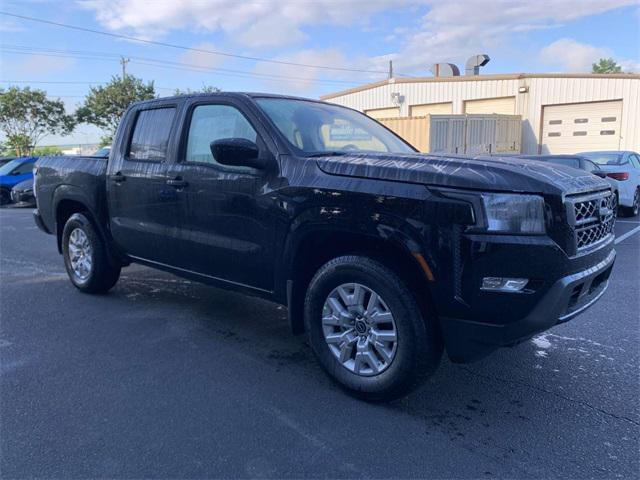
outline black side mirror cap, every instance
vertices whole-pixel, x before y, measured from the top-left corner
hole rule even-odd
[[[210,147],[212,155],[217,162],[224,165],[249,167],[259,169],[263,169],[266,164],[265,159],[260,156],[260,151],[257,145],[252,141],[242,138],[226,138],[211,142]]]

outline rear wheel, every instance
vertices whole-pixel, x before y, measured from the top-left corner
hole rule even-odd
[[[120,267],[110,263],[104,243],[89,220],[84,214],[76,213],[69,218],[64,227],[62,238],[63,257],[66,269],[71,282],[80,290],[87,293],[104,293],[114,286],[120,276]]]
[[[310,283],[305,300],[305,318],[311,346],[318,360],[331,377],[350,392],[364,399],[373,401],[388,400],[402,396],[417,386],[437,368],[443,349],[434,318],[425,318],[413,294],[395,273],[385,266],[369,258],[360,256],[343,256],[332,260],[320,268]]]

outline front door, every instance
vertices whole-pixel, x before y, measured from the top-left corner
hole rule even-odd
[[[176,237],[178,198],[174,188],[166,184],[166,165],[173,155],[172,131],[177,116],[175,105],[161,105],[154,108],[139,110],[131,115],[131,125],[126,126],[125,131],[116,143],[123,145],[122,151],[112,151],[107,174],[107,190],[111,232],[117,244],[128,254],[133,257],[171,265],[177,261]]]
[[[187,112],[181,158],[179,162],[171,166],[168,173],[170,179],[181,183],[178,194],[183,207],[180,217],[180,231],[183,268],[217,279],[269,291],[273,289],[273,244],[275,225],[268,190],[269,173],[247,167],[233,167],[220,164],[214,159],[210,149],[210,143],[221,138],[243,138],[256,143],[264,153],[266,146],[247,113],[238,106],[228,103],[194,104]]]

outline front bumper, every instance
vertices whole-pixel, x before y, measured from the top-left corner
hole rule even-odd
[[[611,248],[602,253],[607,253],[605,257],[592,266],[557,279],[535,302],[528,314],[515,320],[507,319],[503,323],[489,322],[451,317],[440,317],[441,324],[449,357],[456,362],[467,362],[480,359],[499,347],[513,345],[530,338],[536,334],[568,320],[581,313],[595,303],[604,293],[608,285],[608,280],[616,258],[616,252]],[[527,294],[501,293],[493,293],[492,302],[507,305],[511,302],[517,304],[518,296]]]
[[[32,191],[24,192],[26,191],[20,191],[12,190],[11,195],[12,202],[17,204],[20,203],[24,203],[35,204],[35,198]]]
[[[52,232],[48,230],[48,229],[43,221],[41,216],[38,210],[34,209],[32,213],[36,226],[42,231],[48,234],[52,234]]]

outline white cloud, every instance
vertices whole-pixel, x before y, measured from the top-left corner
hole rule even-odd
[[[25,75],[32,75],[45,76],[50,74],[67,70],[75,64],[75,60],[64,57],[53,57],[35,54],[27,56],[25,60],[16,63],[10,68],[12,69],[7,68],[7,71],[12,71],[16,76]]]
[[[636,0],[497,0],[490,1],[460,0],[453,2],[441,0],[426,0],[429,10],[420,23],[411,33],[407,34],[404,46],[396,56],[398,70],[412,71],[418,69],[424,69],[432,63],[444,61],[462,63],[472,54],[506,49],[514,35],[530,31],[560,27],[565,23],[584,17],[599,14],[612,9],[635,4]]]
[[[251,47],[268,47],[286,45],[304,40],[306,36],[303,31],[303,27],[327,24],[349,26],[363,23],[374,13],[411,4],[421,3],[420,0],[387,0],[344,2],[325,0],[283,2],[276,0],[269,0],[245,2],[234,0],[181,0],[159,0],[151,2],[147,0],[81,0],[77,2],[83,8],[94,11],[99,22],[110,30],[119,31],[132,31],[147,38],[159,37],[173,30],[185,28],[208,32],[222,31],[231,37],[232,41]]]
[[[192,65],[202,68],[212,69],[221,65],[224,61],[224,57],[218,55],[207,53],[203,51],[199,51],[189,50],[179,56],[179,62],[182,63]],[[204,42],[193,46],[194,49],[216,51],[216,46],[208,42]]]
[[[21,26],[17,23],[11,20],[0,20],[0,32],[3,32],[12,33],[25,31],[25,28]]]
[[[289,53],[283,53],[273,58],[310,64],[320,64],[386,71],[388,60],[392,59],[397,73],[412,74],[425,71],[435,62],[456,62],[463,70],[465,60],[473,54],[486,52],[493,56],[502,55],[509,51],[515,39],[535,30],[558,28],[569,22],[625,6],[636,5],[637,0],[455,0],[395,0],[345,1],[327,0],[299,1],[262,0],[258,1],[216,0],[78,0],[79,4],[95,13],[97,20],[106,28],[148,38],[159,38],[174,30],[187,29],[193,32],[222,34],[217,43],[226,45],[223,50],[238,50],[238,45],[250,52],[262,48],[286,47]],[[415,18],[414,22],[387,26],[387,31],[377,31],[372,35],[392,41],[396,50],[379,57],[355,58],[346,51],[340,51],[328,40],[325,48],[305,46],[310,34],[309,28],[325,25],[346,26],[365,33],[374,14],[410,9]],[[355,80],[361,82],[381,79],[384,75],[351,74],[336,72],[327,73],[320,70],[273,64],[257,64],[256,72],[294,76]],[[552,64],[564,69],[581,70],[600,49],[587,45],[578,45],[579,54],[573,59],[565,54],[563,60]],[[292,79],[286,84],[278,84],[279,89],[286,88],[302,92],[310,81]],[[197,61],[215,61],[204,53]],[[542,58],[552,59],[547,50]]]
[[[611,52],[607,49],[593,46],[588,44],[582,43],[570,38],[562,38],[548,45],[541,50],[539,55],[541,62],[558,67],[564,72],[587,72],[591,70],[592,64],[596,62],[601,58],[607,58],[611,56]]]
[[[628,73],[640,73],[640,58],[634,59],[636,60],[630,59],[624,59],[617,62],[622,68],[623,72]]]

